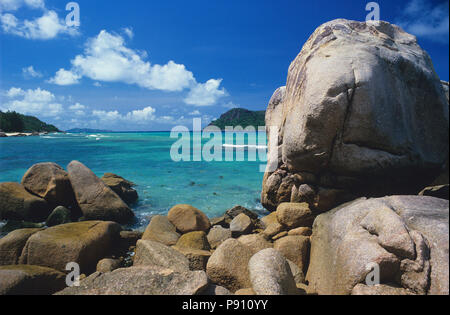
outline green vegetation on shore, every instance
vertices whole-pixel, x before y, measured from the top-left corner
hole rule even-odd
[[[52,125],[44,123],[37,118],[36,117],[23,115],[15,112],[9,112],[9,111],[5,113],[0,111],[0,129],[4,132],[59,132],[58,128]]]
[[[249,126],[254,126],[256,129],[259,126],[265,126],[265,111],[252,111],[240,108],[236,108],[229,111],[224,114],[217,120],[211,122],[210,126],[216,126],[223,130],[228,126],[236,127],[237,126],[241,126],[245,128]]]

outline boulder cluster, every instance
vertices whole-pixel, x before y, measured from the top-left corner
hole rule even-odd
[[[41,163],[33,165],[24,175],[20,184],[11,182],[7,183],[0,183],[0,220],[32,222],[37,223],[46,221],[48,227],[64,223],[75,222],[79,220],[93,220],[112,221],[123,224],[131,222],[135,216],[129,206],[138,199],[136,191],[132,188],[133,184],[117,175],[107,173],[102,179],[98,178],[89,168],[77,161],[73,161],[68,166],[66,171],[60,166],[54,163]]]
[[[111,173],[100,179],[79,161],[70,163],[66,172],[56,164],[46,163],[33,166],[25,175],[21,183],[0,183],[0,220],[8,219],[7,229],[12,232],[0,240],[0,294],[114,295],[118,294],[237,295],[449,295],[449,183],[448,177],[449,135],[448,83],[441,83],[426,52],[420,48],[414,36],[391,24],[335,20],[320,26],[309,39],[289,69],[287,85],[277,90],[270,101],[265,125],[278,131],[278,139],[269,131],[269,168],[263,180],[262,203],[271,213],[264,218],[240,205],[230,209],[220,217],[211,219],[191,205],[175,205],[166,215],[153,216],[144,233],[123,230],[119,223],[129,222],[134,216],[128,205],[138,198],[130,182]],[[79,286],[66,287],[66,267],[69,262],[77,262],[83,275]],[[46,220],[46,226],[33,224]]]

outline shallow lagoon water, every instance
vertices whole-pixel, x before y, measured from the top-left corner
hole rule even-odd
[[[259,161],[205,162],[174,162],[170,155],[170,149],[177,139],[170,138],[170,132],[153,132],[149,133],[112,133],[90,134],[52,134],[40,137],[0,138],[0,182],[19,182],[27,169],[35,163],[53,161],[65,168],[73,159],[82,162],[100,177],[107,172],[115,173],[135,183],[139,196],[139,202],[132,206],[139,221],[132,227],[142,229],[147,225],[150,217],[156,214],[166,214],[172,206],[182,203],[190,204],[205,212],[210,217],[220,216],[228,209],[236,205],[241,205],[264,214],[260,201],[261,186],[264,173],[260,173],[260,166],[265,163]],[[237,150],[247,150],[240,146]],[[203,139],[204,144],[210,139]]]

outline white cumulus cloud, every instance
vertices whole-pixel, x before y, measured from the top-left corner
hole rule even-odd
[[[25,78],[41,78],[43,76],[42,73],[36,70],[35,70],[33,66],[29,66],[29,67],[24,68],[23,67],[22,72]]]
[[[222,80],[209,79],[206,83],[202,84],[198,84],[192,88],[188,95],[185,99],[185,103],[192,105],[201,106],[207,106],[214,105],[218,99],[227,95],[226,89],[219,89]]]
[[[401,26],[408,32],[420,37],[429,39],[438,42],[445,43],[449,43],[449,1],[441,1],[434,4],[430,1],[420,0],[411,0],[405,8],[400,18],[395,23]]]
[[[31,89],[27,90],[22,90],[22,89],[13,87],[6,92],[7,101],[2,106],[2,111],[15,111],[23,114],[40,115],[47,117],[53,117],[57,116],[63,112],[63,108],[62,104],[56,102],[55,97],[51,92],[38,88],[34,90]]]
[[[72,66],[70,70],[60,69],[50,82],[60,85],[76,84],[81,77],[86,77],[98,82],[121,82],[127,84],[136,85],[151,90],[157,90],[173,92],[180,92],[186,90],[190,90],[189,94],[185,101],[188,104],[202,106],[212,105],[221,97],[226,95],[225,90],[220,88],[221,80],[212,79],[203,84],[197,82],[192,72],[188,71],[184,65],[169,61],[166,65],[152,64],[146,60],[147,53],[131,49],[126,46],[125,40],[122,36],[102,30],[97,36],[87,41],[83,54],[77,55],[71,62]],[[71,76],[74,80],[59,80],[60,76],[66,77]]]
[[[49,40],[55,38],[61,34],[66,34],[72,36],[79,34],[77,28],[67,26],[64,20],[59,18],[57,13],[55,11],[46,9],[44,1],[40,0],[25,0],[21,1],[17,0],[2,0],[0,3],[0,20],[1,28],[4,33],[18,36],[29,39]],[[26,19],[22,20],[18,19],[12,12],[17,10],[23,6],[33,9],[40,9],[43,15],[31,20]]]
[[[56,84],[62,86],[64,86],[78,84],[81,77],[81,76],[71,71],[66,70],[62,68],[56,72],[55,76],[48,81],[50,83]]]

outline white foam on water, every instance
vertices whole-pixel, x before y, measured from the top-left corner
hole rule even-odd
[[[263,149],[267,149],[268,147],[264,145],[242,145],[226,144],[221,145],[226,148],[228,147],[235,148],[250,148]]]

